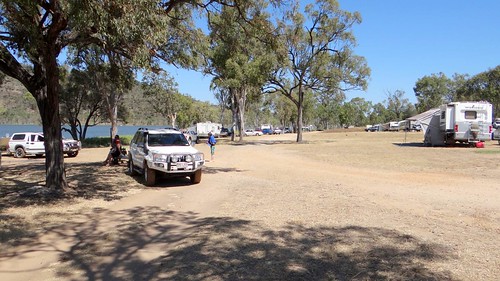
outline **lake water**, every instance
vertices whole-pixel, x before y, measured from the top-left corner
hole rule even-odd
[[[6,137],[10,137],[13,133],[24,132],[43,132],[42,126],[34,125],[0,125],[0,138]],[[110,131],[111,127],[108,125],[99,125],[99,126],[88,127],[86,138],[97,137],[103,137],[110,136]],[[118,126],[118,135],[134,135],[137,129],[145,126],[131,126],[126,125],[122,126]],[[147,128],[154,129],[167,127],[165,126],[147,126]],[[63,131],[63,137],[67,138],[71,138],[71,135],[68,133]]]

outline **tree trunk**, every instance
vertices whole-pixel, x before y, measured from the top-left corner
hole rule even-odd
[[[302,131],[303,123],[302,125],[303,119],[303,106],[304,94],[301,88],[302,87],[299,87],[299,91],[297,107],[298,111],[297,124],[297,142],[301,142],[302,140]]]
[[[111,130],[110,128],[111,135],[111,139],[113,139],[116,134],[117,136],[118,131],[117,124],[117,113],[118,111],[116,101],[110,109],[110,114]]]
[[[175,127],[177,115],[176,113],[172,113],[174,114],[170,114],[169,117],[171,121],[171,126],[175,128],[176,126]]]
[[[234,91],[231,87],[230,90],[231,108],[233,125],[232,130],[231,141],[234,141],[235,139],[235,133],[237,129],[240,133],[241,134],[240,124],[238,118],[238,111],[236,103],[236,98],[234,92]]]
[[[66,178],[64,163],[64,158],[62,142],[61,121],[59,111],[59,99],[58,88],[59,84],[57,70],[57,66],[54,58],[54,62],[52,66],[46,69],[47,87],[36,91],[34,95],[36,99],[42,121],[44,137],[44,142],[46,155],[45,159],[46,171],[46,187],[57,192],[62,192],[69,188]]]
[[[246,100],[246,89],[242,88],[241,88],[237,90],[237,97],[238,119],[240,127],[240,136],[239,141],[243,141],[244,137],[245,126],[244,125],[244,115]]]

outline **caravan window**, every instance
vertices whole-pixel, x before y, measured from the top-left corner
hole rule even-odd
[[[477,112],[475,111],[465,111],[465,119],[472,120],[470,119],[474,120],[477,119]]]

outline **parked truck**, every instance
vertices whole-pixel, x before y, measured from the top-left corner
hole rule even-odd
[[[196,134],[196,143],[200,143],[203,139],[207,139],[208,137],[208,133],[211,132],[217,139],[220,135],[222,127],[222,124],[218,123],[206,122],[200,122],[188,128],[187,130]]]
[[[461,143],[472,144],[484,141],[489,139],[492,132],[492,105],[487,102],[452,102],[442,105],[433,115],[427,127],[424,138],[424,143],[431,146],[451,145],[457,142]]]

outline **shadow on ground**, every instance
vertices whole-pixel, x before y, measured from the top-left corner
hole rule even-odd
[[[437,271],[434,263],[440,263],[450,258],[450,253],[440,245],[423,242],[411,236],[387,229],[350,226],[341,228],[327,227],[310,228],[295,223],[279,229],[269,229],[255,222],[224,217],[202,218],[191,212],[179,213],[156,208],[143,207],[117,212],[99,209],[94,210],[91,215],[75,214],[74,220],[58,225],[47,225],[44,231],[53,240],[44,242],[35,238],[24,244],[26,251],[3,251],[0,256],[3,261],[28,255],[37,249],[52,249],[58,253],[60,263],[54,270],[57,277],[69,280],[455,280],[449,272]],[[59,241],[70,242],[64,249],[57,245]]]
[[[0,172],[1,183],[0,194],[0,210],[11,207],[16,207],[40,204],[51,204],[75,198],[94,199],[100,198],[108,201],[122,199],[121,193],[132,188],[163,188],[192,185],[188,177],[176,178],[171,178],[159,177],[155,187],[145,187],[143,177],[140,175],[132,177],[128,175],[126,163],[112,166],[102,166],[102,162],[70,163],[66,163],[66,172],[68,184],[74,189],[69,192],[64,194],[52,193],[44,191],[45,179],[45,163],[42,161],[30,161],[27,163],[21,163],[14,165],[4,166]],[[212,167],[205,166],[202,173],[209,174],[244,172],[236,168],[228,168]]]
[[[423,142],[409,142],[407,143],[394,143],[392,144],[396,146],[407,147],[429,147],[425,145],[424,146]]]
[[[73,188],[69,192],[61,194],[48,191],[44,189],[45,181],[45,163],[41,161],[27,163],[20,163],[15,165],[3,166],[0,172],[0,176],[2,183],[0,190],[0,210],[4,208],[24,206],[38,204],[50,204],[73,198],[83,198],[87,199],[100,198],[107,200],[113,200],[122,198],[117,194],[130,188],[130,183],[134,181],[125,173],[127,169],[125,165],[103,167],[101,163],[66,163],[66,174],[68,183]]]

